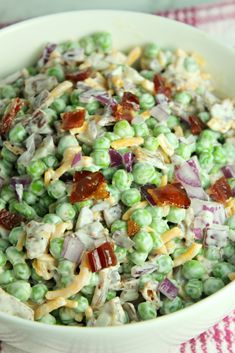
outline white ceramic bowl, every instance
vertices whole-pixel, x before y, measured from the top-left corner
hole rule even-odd
[[[195,51],[203,55],[207,62],[207,68],[214,76],[216,85],[222,93],[235,97],[235,51],[225,47],[198,30],[179,23],[155,16],[137,13],[108,11],[86,11],[82,12],[72,12],[43,17],[31,20],[15,25],[0,32],[0,77],[29,64],[38,56],[43,44],[49,41],[58,42],[69,39],[75,39],[83,35],[100,30],[105,30],[112,33],[115,47],[122,49],[135,45],[155,41],[163,46],[178,47],[188,50]],[[55,326],[49,326],[34,322],[30,322],[0,313],[0,338],[12,345],[31,353],[167,353],[171,352],[182,342],[201,333],[226,315],[235,307],[235,281],[215,294],[203,300],[192,306],[175,313],[152,320],[118,327],[98,328],[86,328]]]

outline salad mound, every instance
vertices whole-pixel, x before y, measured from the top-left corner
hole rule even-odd
[[[210,75],[204,71],[202,58],[196,53],[161,48],[155,43],[135,47],[128,52],[113,49],[111,34],[100,32],[75,40],[58,44],[48,42],[35,65],[20,70],[0,81],[0,133],[1,137],[0,178],[0,311],[42,323],[84,326],[111,326],[151,319],[177,311],[215,293],[235,277],[235,108],[233,99],[220,99],[215,93]]]

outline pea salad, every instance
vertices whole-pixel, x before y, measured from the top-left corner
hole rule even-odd
[[[59,44],[51,43],[46,44],[39,59],[33,66],[22,69],[0,81],[0,143],[1,147],[0,166],[0,311],[31,320],[54,325],[91,326],[113,326],[151,319],[180,310],[218,291],[235,278],[235,111],[234,100],[216,95],[211,76],[204,69],[204,62],[199,54],[159,47],[155,42],[123,52],[113,48],[111,35],[104,31]]]

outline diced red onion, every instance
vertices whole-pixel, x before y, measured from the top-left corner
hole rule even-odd
[[[94,94],[93,97],[94,97],[102,104],[106,106],[108,106],[112,108],[115,106],[116,106],[117,102],[114,98],[108,95],[107,92],[105,92],[101,94]]]
[[[171,300],[173,300],[178,294],[179,289],[167,278],[166,278],[159,284],[158,289],[158,290],[168,298]]]
[[[10,183],[13,187],[17,184],[22,184],[23,186],[27,186],[31,183],[32,179],[29,175],[25,175],[21,176],[15,176],[11,178]]]
[[[127,172],[132,172],[132,168],[134,160],[134,154],[132,152],[128,152],[124,154],[122,158],[123,158],[123,163]]]
[[[67,236],[64,241],[62,252],[62,257],[70,261],[78,264],[80,263],[85,250],[85,248],[83,244],[80,240],[79,238],[71,236]]]
[[[189,160],[176,167],[175,172],[175,176],[178,181],[182,184],[186,191],[189,197],[194,198],[198,198],[204,200],[208,200],[208,196],[203,189],[201,185],[201,183],[199,175],[199,169],[198,162],[195,156]]]
[[[121,166],[123,161],[122,159],[122,155],[117,151],[113,149],[110,149],[109,152],[111,162],[110,166],[113,167],[117,167]]]
[[[156,206],[156,203],[151,196],[147,191],[148,189],[152,189],[157,187],[156,186],[152,184],[147,184],[143,186],[140,189],[142,196],[151,204],[149,205]]]
[[[205,243],[208,246],[215,246],[220,248],[226,246],[228,242],[228,238],[229,228],[228,226],[222,225],[213,224],[210,228],[208,228],[206,232]]]
[[[219,224],[223,224],[225,222],[226,216],[225,210],[223,205],[219,203],[210,201],[205,201],[198,199],[195,198],[191,200],[191,206],[194,212],[195,217],[196,216],[203,211],[210,211],[213,215],[213,223]]]
[[[80,161],[82,156],[80,152],[76,154],[73,159],[71,165],[73,167]]]
[[[167,110],[168,105],[162,103],[152,108],[150,111],[151,116],[155,118],[156,119],[161,122],[165,121],[169,118],[169,114]]]
[[[22,201],[24,188],[22,184],[16,184],[15,186],[15,190],[16,196],[18,201],[20,202]]]
[[[150,263],[146,263],[142,266],[137,266],[137,265],[131,268],[131,273],[132,277],[137,278],[143,275],[153,273],[157,268],[156,264]]]
[[[75,48],[77,49],[72,49],[68,51],[63,54],[63,58],[66,62],[70,63],[75,62],[80,62],[84,61],[85,56],[84,55],[84,49],[82,48]]]
[[[42,56],[38,63],[40,67],[44,66],[49,60],[50,56],[51,53],[56,49],[57,45],[52,43],[47,43],[45,47],[44,48]]]
[[[119,231],[115,231],[113,235],[112,236],[113,240],[115,241],[116,245],[123,247],[129,250],[130,249],[135,245],[134,241],[132,241],[130,237],[126,236],[126,235]]]
[[[233,178],[235,175],[235,171],[233,166],[232,165],[228,165],[221,168],[221,169],[226,179],[227,178]]]

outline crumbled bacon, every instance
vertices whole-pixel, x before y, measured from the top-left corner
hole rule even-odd
[[[191,131],[193,135],[199,135],[206,127],[206,126],[201,120],[198,116],[194,115],[190,116],[189,117],[189,122]]]
[[[232,191],[230,186],[226,178],[224,177],[222,177],[216,181],[209,189],[208,192],[210,196],[213,200],[218,202],[221,203],[225,203],[232,195]]]
[[[134,94],[130,92],[124,92],[121,102],[113,107],[113,113],[117,120],[126,120],[130,122],[133,118],[134,116],[134,111],[135,111],[139,110],[140,106],[139,105],[139,98]]]
[[[70,198],[71,203],[74,203],[90,199],[94,199],[98,200],[108,198],[110,193],[107,190],[107,185],[104,177],[101,172],[79,171],[80,172],[75,172],[72,191]]]
[[[132,220],[128,220],[127,223],[127,232],[128,236],[132,237],[140,230],[140,226],[134,221]]]
[[[96,272],[100,270],[111,266],[115,266],[117,263],[117,259],[115,254],[114,251],[112,243],[108,242],[106,242],[101,245],[95,249],[87,253],[87,256],[90,267],[92,272]]]
[[[159,206],[163,206],[167,205],[174,206],[181,208],[188,208],[190,205],[190,200],[184,188],[178,183],[174,184],[168,184],[162,187],[157,187],[153,188],[152,186],[146,190],[145,191],[150,197],[150,203],[152,206],[154,202],[154,204]],[[146,196],[147,200],[149,199]]]
[[[167,85],[166,79],[159,74],[155,74],[153,80],[155,92],[157,94],[163,94],[169,98],[170,98],[172,94],[170,85],[168,83]]]
[[[78,128],[82,126],[85,120],[85,109],[81,109],[77,111],[66,112],[62,114],[62,129],[67,130],[73,129],[74,128]]]
[[[15,118],[17,114],[20,110],[23,107],[24,103],[21,99],[17,97],[18,98],[13,99],[5,114],[3,115],[0,126],[0,135],[3,135],[7,133],[10,129]]]
[[[88,68],[78,71],[69,73],[66,74],[66,79],[67,79],[75,83],[79,81],[83,81],[90,77],[92,73],[92,68],[88,67]]]
[[[15,227],[19,226],[25,219],[21,215],[14,213],[7,211],[9,210],[3,209],[0,212],[0,225],[6,229],[8,230],[12,230]]]

